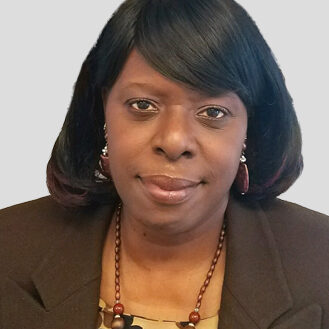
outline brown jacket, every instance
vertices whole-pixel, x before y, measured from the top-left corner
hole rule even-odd
[[[329,329],[329,217],[294,204],[278,199],[266,205],[257,203],[252,207],[246,207],[231,197],[227,211],[228,221],[226,265],[218,329]],[[0,329],[95,329],[98,309],[99,290],[100,286],[102,249],[112,212],[111,206],[103,206],[91,211],[69,212],[61,208],[49,196],[43,198],[0,210]]]

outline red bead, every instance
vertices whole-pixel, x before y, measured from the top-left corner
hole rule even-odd
[[[114,305],[113,310],[114,314],[121,314],[119,315],[123,314],[124,310],[124,306],[120,303],[118,303]]]
[[[190,313],[189,317],[189,321],[194,324],[197,324],[199,322],[200,318],[200,314],[197,312],[194,311]]]

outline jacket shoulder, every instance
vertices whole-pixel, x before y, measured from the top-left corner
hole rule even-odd
[[[282,250],[298,253],[304,257],[315,257],[320,260],[321,256],[323,260],[327,259],[329,252],[329,216],[294,203],[277,198],[273,202],[263,205],[262,206],[274,235],[275,238],[280,246],[284,246]]]
[[[33,220],[38,220],[42,214],[43,220],[48,214],[47,218],[52,218],[52,215],[58,213],[64,214],[68,210],[66,210],[52,199],[51,196],[44,196],[44,197],[7,207],[0,210],[0,225],[10,225],[10,223],[14,224],[16,221]]]
[[[96,220],[103,217],[103,213],[113,208],[113,205],[101,205],[93,207],[70,208],[66,208],[58,203],[49,195],[37,199],[14,205],[6,208],[0,209],[0,234],[5,230],[8,232],[15,229],[19,229],[19,231],[28,230],[33,230],[43,227],[51,231],[60,229],[69,225],[70,223],[82,225],[87,222]]]
[[[302,206],[298,204],[277,198],[274,201],[262,204],[262,207],[269,219],[272,225],[281,225],[285,226],[293,225],[295,228],[300,227],[302,230],[311,226],[313,229],[310,231],[323,231],[323,233],[329,233],[329,216],[324,214]]]
[[[73,216],[71,212],[62,207],[49,196],[8,207],[0,210],[0,275],[16,271],[20,273],[28,272],[32,270],[34,265],[38,263],[42,257],[63,233],[67,227],[71,225]]]
[[[274,200],[269,202],[265,202],[261,204],[262,208],[268,213],[277,215],[280,214],[285,218],[293,220],[301,221],[305,220],[306,221],[310,220],[315,221],[321,223],[326,226],[328,225],[329,221],[329,216],[319,212],[302,206],[293,202],[288,201],[277,198]]]
[[[279,252],[283,268],[289,285],[292,290],[296,303],[301,305],[306,301],[312,301],[317,303],[322,306],[326,311],[329,310],[329,296],[327,292],[329,291],[329,264],[328,260],[329,250],[329,216],[294,203],[286,201],[277,198],[275,201],[268,205],[262,207],[268,220],[272,232]]]
[[[33,240],[38,241],[38,240],[42,241],[42,236],[45,235],[49,238],[53,235],[60,232],[63,228],[69,224],[74,213],[61,206],[49,196],[45,196],[37,199],[14,205],[0,210],[0,247],[2,247],[3,241],[4,239],[9,245],[20,238],[27,242]]]

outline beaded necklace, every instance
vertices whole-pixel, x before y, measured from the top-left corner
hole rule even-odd
[[[111,326],[112,329],[124,329],[124,320],[122,316],[124,311],[124,307],[120,300],[120,256],[121,234],[121,224],[120,226],[121,210],[122,205],[123,204],[119,203],[116,214],[115,241],[115,302],[113,308],[114,317]],[[226,230],[226,222],[224,218],[221,230],[218,245],[209,270],[207,273],[206,279],[200,289],[195,308],[189,315],[189,322],[184,328],[189,329],[196,328],[197,323],[200,321],[200,316],[199,311],[201,306],[201,302],[204,294],[208,286],[213,275],[214,270],[220,256],[222,250],[224,238]]]

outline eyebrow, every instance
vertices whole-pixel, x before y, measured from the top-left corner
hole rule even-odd
[[[161,91],[163,90],[159,89],[154,85],[149,83],[139,82],[131,82],[123,86],[123,89],[140,88],[145,89],[160,97],[165,96],[166,96],[166,91]],[[199,99],[212,98],[219,97],[222,95],[215,95],[217,96],[211,95],[211,94],[204,91],[194,88],[185,85],[185,87],[193,93],[195,94],[195,96],[201,98]]]
[[[148,83],[138,82],[132,82],[125,85],[124,84],[123,89],[129,89],[134,88],[147,90],[159,96],[165,96],[166,94],[165,92],[160,90],[153,85]]]

